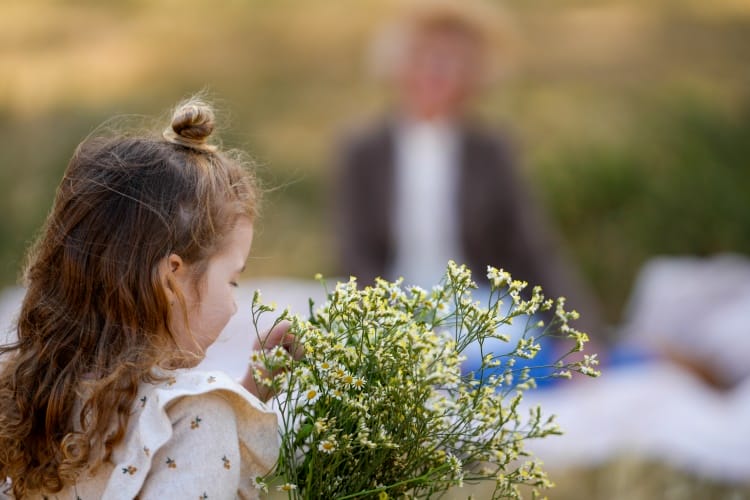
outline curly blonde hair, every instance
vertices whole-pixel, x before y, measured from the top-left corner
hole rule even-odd
[[[214,254],[239,217],[255,218],[257,211],[257,191],[253,177],[237,152],[221,152],[207,141],[214,128],[213,109],[196,97],[176,107],[171,124],[162,136],[137,136],[89,137],[77,148],[65,172],[41,236],[29,253],[25,277],[27,290],[17,322],[17,342],[0,348],[4,360],[0,373],[0,486],[9,479],[14,495],[19,498],[32,493],[51,494],[74,482],[84,469],[94,469],[109,458],[114,446],[123,438],[139,383],[154,380],[154,366],[179,366],[189,356],[179,351],[170,328],[170,308],[158,267],[160,261],[174,252],[193,268],[196,290],[210,256]],[[177,284],[167,277],[167,284],[185,305]]]

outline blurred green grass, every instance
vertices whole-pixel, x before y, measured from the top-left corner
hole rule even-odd
[[[724,252],[750,253],[750,164],[750,106],[746,106],[729,117],[703,105],[683,100],[677,103],[661,104],[645,113],[643,126],[632,133],[629,142],[616,148],[578,147],[566,150],[539,167],[540,179],[549,204],[568,242],[600,296],[607,297],[608,315],[614,317],[625,300],[633,277],[642,263],[651,256],[689,254],[703,256]]]
[[[250,151],[267,192],[248,273],[257,276],[282,275],[302,277],[337,272],[330,220],[330,162],[335,138],[349,126],[384,109],[385,90],[367,77],[364,60],[368,39],[398,0],[276,0],[177,1],[7,0],[0,5],[0,210],[0,284],[15,283],[24,251],[48,212],[57,182],[76,144],[101,122],[117,113],[157,115],[194,91],[209,87],[225,116],[224,143]],[[476,107],[480,115],[515,132],[524,161],[524,172],[560,227],[568,249],[604,302],[609,321],[617,321],[637,268],[652,254],[673,253],[750,252],[748,149],[750,90],[750,1],[720,0],[710,3],[691,0],[514,0],[503,3],[517,33],[509,75],[488,90]]]

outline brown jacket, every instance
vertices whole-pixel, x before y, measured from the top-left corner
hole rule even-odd
[[[461,163],[458,205],[462,251],[476,279],[481,282],[486,274],[487,265],[504,268],[520,279],[543,286],[547,296],[566,295],[569,305],[584,313],[579,327],[598,328],[598,311],[593,299],[562,256],[556,239],[546,224],[516,171],[509,146],[500,137],[474,125],[465,125],[461,131]],[[394,128],[392,120],[387,120],[347,138],[340,149],[336,174],[336,221],[342,273],[357,276],[362,282],[371,282],[376,276],[393,277],[384,275],[390,267],[395,251],[393,223],[394,190]]]

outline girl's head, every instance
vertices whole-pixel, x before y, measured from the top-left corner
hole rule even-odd
[[[28,290],[18,320],[18,343],[1,349],[11,356],[0,374],[0,451],[0,478],[11,477],[17,494],[40,489],[51,493],[73,478],[84,466],[104,459],[122,436],[138,383],[149,378],[154,365],[183,366],[196,363],[236,310],[231,291],[249,251],[257,205],[255,183],[237,154],[223,152],[207,142],[214,128],[214,114],[209,106],[195,98],[176,107],[171,124],[161,135],[89,137],[76,150],[66,170],[41,237],[30,253],[25,279]],[[73,404],[85,384],[83,413],[73,416]],[[116,433],[104,435],[114,421]]]
[[[190,321],[200,307],[212,261],[240,243],[250,245],[248,230],[256,214],[256,193],[250,176],[236,157],[219,151],[207,141],[214,128],[214,115],[210,107],[194,98],[178,106],[162,137],[105,137],[88,139],[77,148],[60,185],[45,233],[32,255],[26,278],[30,289],[39,287],[61,293],[67,305],[67,314],[99,321],[102,328],[91,328],[83,345],[92,346],[103,341],[102,334],[119,337],[106,340],[110,346],[145,346],[165,342],[195,351],[184,336],[192,331],[199,343],[204,343],[202,325]],[[236,241],[235,232],[241,229],[246,241]]]

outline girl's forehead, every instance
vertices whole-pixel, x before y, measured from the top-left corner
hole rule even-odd
[[[219,253],[232,257],[242,257],[243,264],[252,243],[254,228],[252,221],[243,217],[231,228],[229,233],[226,238]]]

